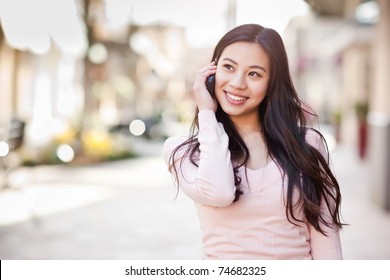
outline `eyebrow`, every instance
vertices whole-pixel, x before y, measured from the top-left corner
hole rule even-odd
[[[249,68],[259,69],[265,72],[266,73],[267,73],[266,69],[263,67],[259,65],[251,65],[253,66],[249,66]],[[227,57],[227,58],[222,59],[225,60],[229,61],[234,64],[238,65],[239,64],[232,59]]]

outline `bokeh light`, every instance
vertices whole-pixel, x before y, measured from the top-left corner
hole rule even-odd
[[[9,152],[9,146],[6,142],[2,141],[0,141],[0,155],[1,157],[5,157]]]
[[[130,123],[129,128],[130,132],[135,136],[140,136],[144,133],[146,129],[146,125],[145,124],[142,120],[137,119],[135,120],[134,120]]]
[[[74,152],[73,148],[70,145],[66,144],[61,144],[57,149],[56,153],[59,159],[64,162],[67,163],[71,162],[74,158],[75,153]]]
[[[108,54],[107,50],[104,45],[100,43],[95,43],[97,44],[92,45],[88,53],[88,57],[90,61],[96,64],[100,64],[106,61]]]

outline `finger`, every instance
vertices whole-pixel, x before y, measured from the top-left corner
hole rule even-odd
[[[214,74],[215,74],[216,70],[216,66],[214,65],[210,65],[206,67],[201,69],[199,72],[200,75],[203,76],[204,79],[206,79],[209,75]]]
[[[215,62],[212,62],[208,64],[204,67],[200,69],[200,72],[202,72],[206,71],[210,69],[216,69],[216,65]]]

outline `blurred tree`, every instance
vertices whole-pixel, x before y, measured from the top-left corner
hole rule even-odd
[[[4,38],[4,33],[1,25],[1,21],[0,24],[0,51],[1,49],[2,44],[3,46]]]
[[[84,80],[84,103],[83,122],[82,126],[86,125],[88,121],[93,110],[93,95],[91,85],[91,81],[89,73],[91,73],[93,64],[90,62],[86,53],[84,57],[84,74],[83,78]],[[87,41],[87,52],[93,44],[95,41],[93,30],[93,25],[92,21],[93,21],[91,14],[91,3],[97,0],[79,0],[81,5],[80,6],[83,20],[85,25],[85,29]]]

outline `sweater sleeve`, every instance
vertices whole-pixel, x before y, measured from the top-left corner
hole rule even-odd
[[[313,259],[321,259],[338,260],[343,258],[342,251],[339,228],[330,221],[332,221],[330,213],[326,205],[324,199],[321,203],[321,211],[324,215],[326,221],[330,223],[333,227],[322,226],[327,236],[316,230],[313,226],[309,224],[310,241],[311,247],[311,252]],[[306,138],[307,142],[319,151],[323,156],[326,160],[328,158],[328,154],[324,144],[320,136],[313,130],[309,129]]]
[[[339,260],[343,259],[341,243],[339,229],[334,226],[331,228],[323,226],[327,235],[327,236],[323,235],[322,233],[318,231],[311,225],[309,225],[311,252],[312,257],[315,261],[316,259],[321,260]]]
[[[179,187],[183,190],[186,195],[196,202],[204,205],[216,207],[224,207],[230,205],[234,199],[235,195],[235,190],[233,169],[230,157],[230,152],[228,148],[229,139],[221,123],[217,122],[214,111],[209,110],[201,110],[198,115],[199,125],[199,133],[198,137],[200,153],[199,156],[198,167],[191,163],[188,155],[185,155],[185,147],[176,153],[175,166],[177,171]],[[169,159],[174,149],[187,139],[180,137],[170,137],[164,144],[163,152],[166,164],[169,166]],[[171,174],[176,178],[175,169],[170,167]]]

